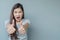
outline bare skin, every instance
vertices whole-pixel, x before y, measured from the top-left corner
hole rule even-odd
[[[26,33],[26,31],[28,28],[28,23],[27,23],[24,25],[22,25],[22,19],[21,19],[23,14],[23,10],[22,12],[21,8],[18,8],[14,10],[14,13],[13,13],[16,20],[16,23],[20,24],[20,29],[19,27],[18,32],[22,34]],[[7,31],[9,34],[13,34],[16,30],[13,26],[14,26],[14,21],[13,19],[12,24],[9,24],[9,23],[6,25]]]
[[[9,22],[6,26],[7,31],[9,34],[13,34],[16,30],[13,26],[14,26],[14,19],[12,23],[13,24],[9,24]]]

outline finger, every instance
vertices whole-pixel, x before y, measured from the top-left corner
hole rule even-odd
[[[25,30],[22,30],[21,33],[24,34],[25,34]]]

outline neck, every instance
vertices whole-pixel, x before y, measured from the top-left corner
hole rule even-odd
[[[18,24],[22,21],[20,20],[15,22],[17,23]]]

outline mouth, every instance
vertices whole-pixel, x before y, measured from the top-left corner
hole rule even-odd
[[[20,17],[17,17],[17,19],[20,19]]]

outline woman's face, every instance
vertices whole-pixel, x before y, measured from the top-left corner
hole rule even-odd
[[[14,10],[13,14],[17,22],[18,20],[18,22],[22,19],[23,11],[20,9],[22,8],[18,8],[14,9]]]

